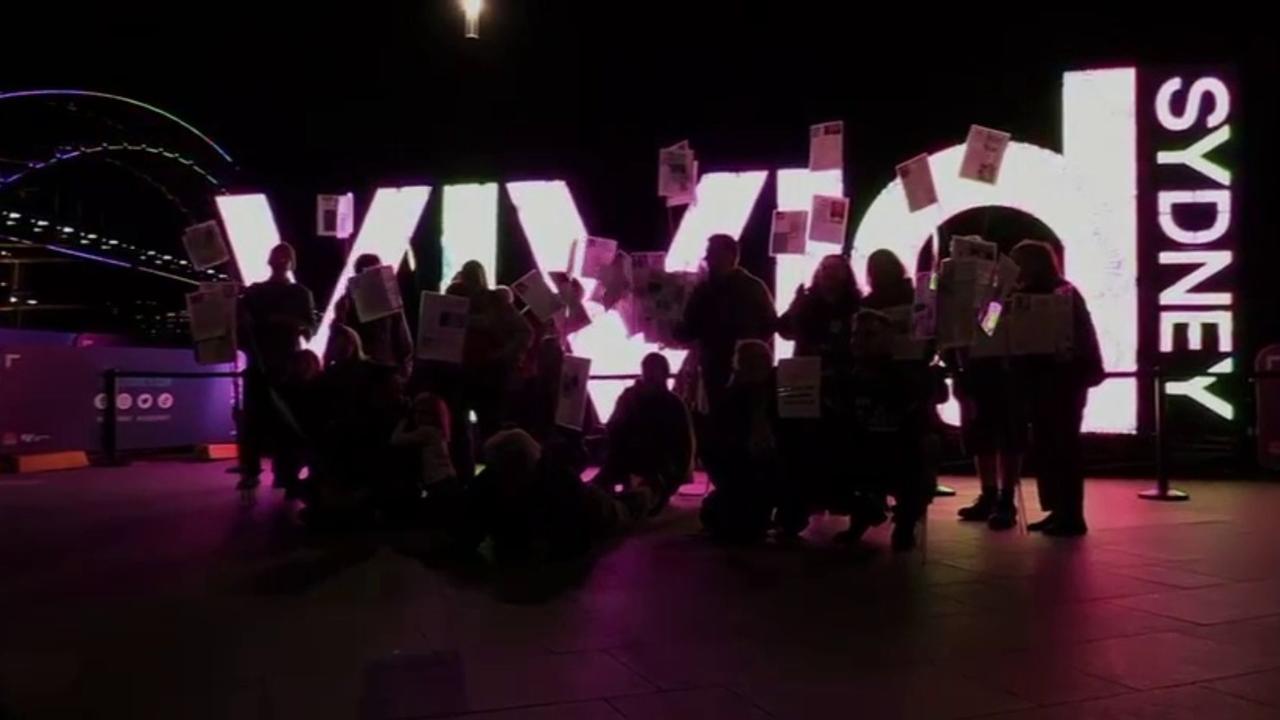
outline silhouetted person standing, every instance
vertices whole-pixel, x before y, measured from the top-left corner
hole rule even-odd
[[[370,360],[393,368],[403,377],[407,377],[412,364],[413,344],[403,309],[391,315],[364,322],[360,321],[351,292],[347,291],[337,302],[334,322],[343,324],[353,329],[359,335],[366,357]],[[363,254],[356,259],[353,270],[357,274],[382,265],[380,258],[374,254]]]
[[[905,267],[897,256],[891,250],[882,249],[872,252],[867,261],[867,282],[869,291],[863,299],[862,306],[868,309],[881,310],[888,308],[914,304],[914,287]]]
[[[783,338],[796,341],[795,355],[821,357],[825,367],[848,363],[851,335],[852,317],[860,309],[861,293],[848,260],[840,255],[828,255],[822,259],[808,288],[802,286],[797,289],[795,298],[789,308],[778,320],[778,331]]]
[[[728,235],[718,234],[708,240],[706,255],[707,277],[695,287],[686,306],[684,317],[676,332],[678,340],[695,345],[707,399],[713,416],[731,378],[736,345],[742,340],[759,340],[768,343],[778,323],[772,296],[763,282],[738,265],[739,257],[738,242]]]
[[[268,280],[250,285],[243,293],[239,309],[241,345],[249,360],[244,380],[245,404],[239,438],[240,469],[242,477],[238,486],[241,490],[258,487],[263,451],[273,445],[273,483],[275,487],[290,487],[297,482],[301,464],[294,443],[281,441],[289,431],[275,393],[288,374],[291,363],[304,338],[310,338],[315,329],[314,304],[309,290],[293,281],[291,275],[296,259],[292,246],[281,243],[272,249],[268,258],[271,274]]]
[[[510,410],[509,404],[518,376],[518,370],[533,340],[533,329],[514,307],[510,290],[502,287],[490,288],[484,266],[476,261],[467,261],[447,289],[448,294],[468,298],[470,302],[468,324],[464,341],[463,360],[453,387],[438,391],[452,410],[453,461],[460,480],[467,481],[475,474],[470,416],[474,412],[477,432],[481,444],[500,429]]]
[[[1022,377],[1031,428],[1031,452],[1036,464],[1038,489],[1042,508],[1050,514],[1027,527],[1054,536],[1077,536],[1087,533],[1083,507],[1084,477],[1081,459],[1081,426],[1089,389],[1100,384],[1106,376],[1095,327],[1083,296],[1063,277],[1054,250],[1043,242],[1023,241],[1010,253],[1021,269],[1017,290],[1022,293],[1065,295],[1072,301],[1070,349],[1054,354],[1017,357],[1016,370]]]

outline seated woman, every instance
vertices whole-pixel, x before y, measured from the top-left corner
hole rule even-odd
[[[395,475],[387,450],[392,432],[403,406],[395,369],[369,360],[364,356],[359,336],[351,328],[335,324],[326,356],[327,366],[317,382],[318,431],[315,452],[322,475],[312,485],[314,490],[308,498],[313,517],[332,509],[339,514],[357,509],[374,510],[380,505],[387,480]]]
[[[593,482],[606,491],[619,487],[630,488],[636,485],[648,485],[656,497],[655,513],[661,510],[681,485],[687,483],[692,473],[693,451],[693,431],[689,413],[682,400],[669,389],[670,365],[664,356],[658,353],[650,353],[642,360],[642,377],[621,395],[608,425],[608,454],[601,470]]]
[[[839,537],[844,541],[857,541],[869,527],[884,521],[885,496],[894,496],[892,545],[896,551],[915,548],[915,527],[931,500],[935,484],[934,469],[939,446],[933,408],[947,397],[941,376],[921,364],[894,362],[892,354],[892,330],[890,320],[878,311],[864,310],[855,315],[852,350],[855,361],[852,372],[840,378],[834,391],[849,431],[849,455],[859,458],[858,477],[850,484],[833,490],[833,502],[850,515],[850,529]]]
[[[278,399],[282,404],[279,415],[283,425],[277,442],[286,450],[272,459],[278,467],[285,467],[287,473],[293,477],[299,477],[303,466],[311,463],[313,441],[319,428],[316,423],[318,418],[318,380],[321,374],[321,362],[314,352],[303,349],[294,352],[278,391]],[[289,483],[286,489],[286,499],[298,499],[303,495],[301,480]],[[287,465],[291,460],[294,466]]]
[[[573,429],[557,424],[556,416],[560,393],[560,382],[565,354],[560,338],[553,333],[544,335],[532,349],[522,369],[519,384],[506,400],[508,420],[503,427],[518,427],[525,430],[542,446],[544,453],[551,453],[581,475],[588,465],[588,455],[584,440],[584,431]],[[591,411],[584,414],[584,430],[591,430]]]
[[[737,542],[762,540],[770,525],[780,472],[780,461],[777,438],[776,386],[771,349],[763,341],[747,340],[739,342],[735,355],[733,375],[722,402],[713,409],[707,447],[704,456],[709,477],[714,489],[703,502],[700,515],[704,527],[714,536]]]
[[[543,454],[541,446],[524,430],[514,429],[497,432],[485,445],[483,452],[486,466],[467,490],[465,520],[457,536],[463,548],[474,548],[487,538],[492,539],[497,560],[505,562],[567,558],[587,552],[595,541],[624,530],[641,517],[650,500],[643,489],[622,498],[615,498],[591,485],[583,483],[577,475],[550,456]]]
[[[416,497],[426,502],[427,523],[437,525],[447,520],[461,494],[461,487],[451,460],[449,450],[450,431],[448,408],[440,398],[429,393],[422,393],[414,399],[409,416],[400,421],[391,437],[391,446],[413,451],[414,457],[406,459],[413,472],[410,484]]]

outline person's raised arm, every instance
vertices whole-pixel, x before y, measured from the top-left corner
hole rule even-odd
[[[777,333],[786,340],[796,340],[799,334],[801,318],[806,300],[806,291],[804,285],[799,285],[796,290],[796,294],[787,310],[777,318]]]

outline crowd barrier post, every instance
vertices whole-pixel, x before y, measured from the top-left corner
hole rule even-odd
[[[103,464],[110,466],[118,466],[123,464],[120,459],[118,451],[118,410],[117,403],[119,374],[116,369],[110,368],[103,372],[103,391],[105,398],[105,404],[101,432],[101,447],[104,459]]]
[[[1165,420],[1166,402],[1165,379],[1161,370],[1158,366],[1152,374],[1153,382],[1155,435],[1156,477],[1157,484],[1155,488],[1142,491],[1137,495],[1142,499],[1160,501],[1185,501],[1191,499],[1188,494],[1180,490],[1171,488],[1169,482],[1167,460],[1167,445],[1165,439]]]

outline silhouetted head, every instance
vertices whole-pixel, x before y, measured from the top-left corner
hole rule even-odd
[[[1020,268],[1018,286],[1028,289],[1049,291],[1057,287],[1062,282],[1062,273],[1056,254],[1051,246],[1041,241],[1025,240],[1014,247],[1010,255]]]
[[[733,383],[738,384],[754,384],[762,382],[768,378],[773,366],[772,351],[766,343],[760,340],[743,340],[738,343],[735,353]]]
[[[289,245],[285,243],[281,243],[274,246],[271,250],[268,257],[268,264],[274,275],[283,275],[291,271],[295,268],[296,260],[296,255],[294,249]]]
[[[460,284],[469,296],[484,290],[488,289],[489,285],[485,268],[479,261],[471,260],[464,263],[454,278],[454,283]]]
[[[648,354],[643,358],[641,368],[641,384],[650,389],[667,389],[671,372],[668,360],[661,353],[653,352]]]
[[[811,283],[811,288],[831,303],[843,300],[857,299],[860,295],[854,274],[848,260],[840,255],[834,254],[825,256],[821,261],[815,271]]]
[[[907,278],[907,270],[896,254],[887,249],[880,249],[875,251],[868,257],[867,266],[867,280],[871,292],[885,291],[892,288]]]
[[[713,277],[722,277],[730,272],[737,266],[739,258],[739,249],[737,241],[732,237],[726,234],[715,234],[708,239],[705,259],[709,275]]]
[[[889,317],[878,311],[864,309],[854,315],[851,340],[851,350],[854,357],[859,360],[887,359],[892,353],[892,326]]]
[[[294,382],[306,382],[315,378],[321,373],[322,367],[319,357],[312,351],[308,349],[296,350],[291,357],[289,368],[290,379]]]
[[[361,273],[369,269],[380,266],[382,263],[379,257],[375,254],[369,253],[361,254],[355,261],[354,266],[355,273]]]
[[[447,441],[449,437],[449,415],[447,405],[440,397],[434,394],[425,392],[416,396],[413,401],[412,406],[414,421],[419,427],[434,427],[440,429]]]
[[[334,323],[326,352],[326,364],[337,364],[365,358],[361,340],[357,332],[348,326]]]
[[[499,474],[505,477],[517,477],[530,475],[541,458],[541,447],[533,437],[520,428],[501,431],[492,436],[483,446],[482,454],[487,465],[491,467]]]

